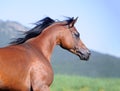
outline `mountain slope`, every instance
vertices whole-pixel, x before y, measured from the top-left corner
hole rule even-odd
[[[77,56],[72,54],[67,51],[64,50],[59,47],[56,47],[53,53],[52,58],[52,62],[53,68],[55,73],[62,74],[79,75],[95,77],[120,77],[120,71],[119,73],[120,65],[119,67],[120,62],[120,58],[116,58],[116,57],[100,53],[93,51],[91,51],[91,56],[89,60],[90,61],[84,61],[80,60]]]
[[[19,37],[18,33],[19,34],[21,33],[18,31],[25,31],[29,29],[25,27],[21,24],[17,22],[13,21],[4,21],[0,20],[0,47],[3,47],[7,45],[5,44],[7,44],[13,39]]]

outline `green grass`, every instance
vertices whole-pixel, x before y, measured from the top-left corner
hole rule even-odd
[[[54,81],[51,87],[51,91],[120,91],[120,79],[116,78],[93,78],[85,77],[75,76],[59,75],[55,75]]]

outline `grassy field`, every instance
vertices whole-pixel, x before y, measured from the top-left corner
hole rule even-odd
[[[75,76],[59,75],[55,75],[54,81],[51,87],[51,91],[120,91],[120,79],[116,78],[91,78],[85,77]]]

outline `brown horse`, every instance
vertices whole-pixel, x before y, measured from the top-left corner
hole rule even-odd
[[[55,45],[59,45],[63,48],[79,56],[81,60],[88,60],[90,53],[90,52],[85,46],[82,42],[79,37],[80,35],[74,26],[74,25],[77,20],[77,17],[76,19],[72,18],[69,18],[63,21],[56,21],[48,17],[45,18],[37,22],[35,27],[29,31],[25,32],[23,38],[19,38],[12,42],[10,46],[4,48],[0,48],[0,91],[50,91],[49,87],[51,84],[53,80],[53,76],[54,76],[52,68],[50,63],[50,59],[53,49]]]

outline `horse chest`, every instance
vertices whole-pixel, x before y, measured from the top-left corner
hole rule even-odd
[[[37,61],[33,63],[32,66],[31,77],[33,84],[45,84],[50,85],[52,83],[53,79],[53,71],[51,66],[49,62],[43,62]]]

